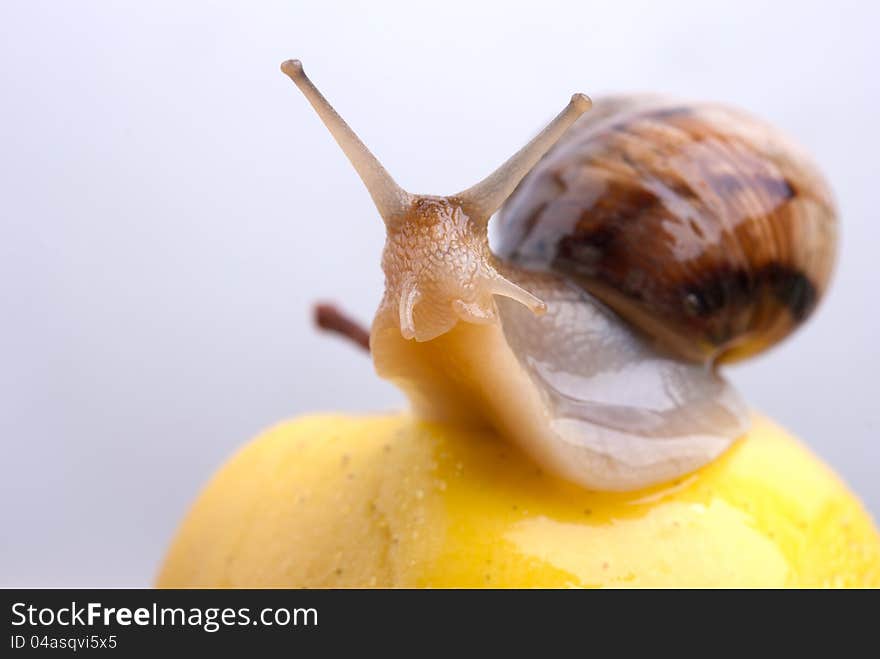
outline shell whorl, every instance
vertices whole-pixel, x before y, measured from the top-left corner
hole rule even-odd
[[[717,105],[684,103],[660,98],[635,96],[598,99],[593,112],[583,117],[523,181],[501,211],[499,256],[526,268],[552,271],[570,278],[677,354],[694,361],[730,362],[764,350],[787,336],[810,315],[828,284],[836,253],[837,228],[833,197],[822,176],[802,151],[773,129],[744,113]]]

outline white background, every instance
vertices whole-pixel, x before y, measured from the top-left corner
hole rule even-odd
[[[879,505],[876,379],[880,363],[877,305],[880,89],[877,2],[731,2],[462,2],[341,5],[328,2],[50,2],[3,0],[0,15],[0,585],[148,585],[180,517],[200,486],[231,452],[266,425],[304,412],[381,410],[402,406],[401,395],[373,375],[369,359],[339,340],[315,334],[308,309],[315,299],[334,299],[367,322],[381,294],[382,225],[353,171],[296,89],[277,69],[281,60],[295,56],[403,186],[417,192],[446,193],[470,186],[518,148],[577,91],[662,91],[735,103],[769,119],[808,146],[836,189],[842,215],[843,245],[834,285],[815,318],[792,341],[729,374],[755,405],[795,431],[837,469],[877,516]]]

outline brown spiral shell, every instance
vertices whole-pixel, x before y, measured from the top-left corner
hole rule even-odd
[[[729,363],[761,351],[780,341],[808,318],[826,289],[836,255],[837,223],[832,194],[820,173],[801,150],[767,125],[739,111],[717,105],[685,103],[645,96],[599,98],[592,112],[581,119],[522,182],[500,213],[498,254],[524,268],[557,272],[578,283],[635,325],[686,359]]]

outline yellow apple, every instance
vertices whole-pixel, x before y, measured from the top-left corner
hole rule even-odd
[[[811,452],[771,421],[756,415],[751,432],[717,461],[679,480],[634,493],[589,492],[543,473],[514,447],[494,434],[423,422],[404,414],[364,417],[314,416],[279,424],[245,446],[210,480],[182,523],[158,577],[159,587],[237,587],[432,586],[437,587],[664,586],[880,586],[880,536],[856,497]]]

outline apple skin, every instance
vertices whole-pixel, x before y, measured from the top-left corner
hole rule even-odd
[[[805,447],[768,419],[755,414],[751,431],[715,462],[674,482],[632,493],[589,492],[544,473],[513,446],[489,432],[423,422],[403,413],[379,416],[310,416],[278,424],[242,448],[209,481],[182,522],[157,578],[158,587],[555,587],[588,586],[635,587],[880,587],[880,534],[857,499],[833,473]]]

